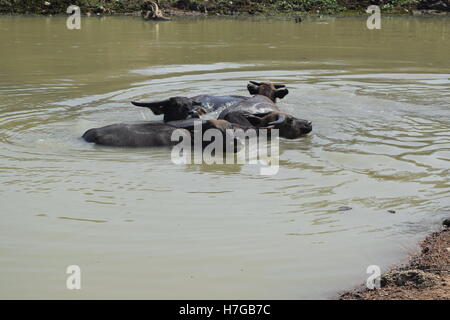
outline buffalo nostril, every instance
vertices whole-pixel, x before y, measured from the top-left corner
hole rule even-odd
[[[302,133],[305,134],[307,134],[311,132],[312,130],[312,122],[307,120],[304,123],[304,125],[302,129]]]

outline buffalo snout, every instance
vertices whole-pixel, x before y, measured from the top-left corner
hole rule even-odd
[[[287,121],[280,125],[274,127],[279,129],[279,136],[288,139],[296,139],[311,132],[312,130],[312,125],[311,121],[301,119],[289,118]]]
[[[279,130],[279,136],[285,138],[290,139],[294,139],[298,138],[303,135],[310,133],[312,130],[312,122],[308,120],[299,119],[292,116],[288,114],[281,112],[273,112],[265,117],[265,122],[270,121],[268,124],[269,126],[273,126],[274,128]]]
[[[297,119],[299,120],[294,120],[294,126],[296,126],[302,135],[303,134],[307,134],[311,132],[312,130],[312,122],[308,120],[307,120]]]

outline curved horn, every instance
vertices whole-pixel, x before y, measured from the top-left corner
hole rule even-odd
[[[247,88],[249,92],[251,95],[255,95],[258,94],[258,90],[259,86],[252,83],[249,83],[247,86]]]
[[[282,124],[286,121],[286,116],[283,114],[278,114],[278,117],[276,121],[271,122],[268,124],[269,126],[273,125],[277,125]]]
[[[256,86],[260,86],[262,83],[254,81],[249,81],[250,83],[256,85]]]
[[[132,101],[131,103],[135,106],[139,107],[143,107],[150,108],[156,116],[157,115],[163,114],[163,113],[161,109],[166,106],[167,106],[170,101],[171,100],[162,100],[164,101],[150,102],[142,102]]]
[[[275,89],[285,88],[286,86],[282,84],[276,84],[274,85]]]

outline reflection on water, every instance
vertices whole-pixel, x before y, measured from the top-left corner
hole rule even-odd
[[[311,19],[301,24],[280,20],[183,19],[166,23],[148,23],[136,18],[84,18],[81,31],[66,31],[64,18],[0,17],[2,52],[0,63],[0,194],[2,202],[0,229],[0,297],[65,298],[325,298],[365,280],[367,265],[387,266],[414,249],[414,243],[450,211],[449,192],[450,126],[449,115],[449,20],[444,18],[385,18],[382,31],[367,31],[364,18]],[[269,80],[288,84],[290,94],[279,103],[282,109],[301,118],[313,120],[314,130],[310,136],[293,141],[280,140],[280,171],[275,177],[260,176],[258,165],[172,165],[169,149],[137,150],[107,148],[88,145],[79,138],[86,129],[118,122],[158,119],[149,112],[129,105],[131,99],[160,99],[172,96],[206,94],[246,94],[247,80]],[[66,266],[79,264],[83,271],[83,290],[77,294],[64,289]],[[344,205],[353,208],[347,211],[337,210]]]

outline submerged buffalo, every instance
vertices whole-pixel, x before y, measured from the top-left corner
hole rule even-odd
[[[155,115],[164,115],[164,120],[165,122],[195,118],[199,118],[201,115],[234,105],[249,98],[250,97],[238,96],[216,96],[203,95],[190,98],[186,97],[172,97],[166,100],[151,102],[142,102],[132,101],[131,103],[136,106],[149,108]]]
[[[280,131],[278,136],[289,139],[295,139],[312,131],[312,125],[311,121],[296,118],[286,113],[279,110],[275,103],[277,98],[282,99],[290,92],[282,85],[278,87],[271,83],[265,83],[251,82],[248,88],[250,92],[255,95],[253,97],[242,101],[222,111],[218,118],[224,120],[243,126],[265,127],[272,126]]]
[[[173,121],[165,123],[161,122],[131,123],[133,124],[122,123],[91,129],[84,133],[82,137],[87,142],[105,146],[124,147],[161,147],[178,145],[179,141],[171,141],[175,131],[179,130],[176,135],[180,138],[187,138],[194,142],[193,136],[195,131],[201,124],[202,136],[208,129],[216,129],[221,133],[224,144],[224,150],[226,150],[226,143],[232,142],[234,146],[232,150],[237,151],[237,146],[240,142],[239,134],[235,134],[235,129],[240,129],[244,131],[255,128],[250,126],[246,127],[231,123],[225,120],[207,120],[189,119],[187,120]],[[209,145],[211,141],[206,141],[202,139],[203,148]],[[269,128],[259,128],[262,129],[271,129]]]
[[[198,118],[202,115],[219,110],[229,108],[243,101],[250,99],[250,97],[235,95],[219,96],[203,95],[199,95],[190,98],[186,97],[173,97],[162,101],[144,102],[132,101],[131,103],[136,106],[149,108],[155,115],[164,115],[164,121],[166,122],[194,118]],[[282,98],[289,92],[286,90],[281,90],[285,93],[284,95],[274,96],[274,93],[269,90],[259,87],[257,82],[251,82],[247,87],[251,95],[258,94],[265,95],[275,103],[277,98]],[[285,87],[284,85],[279,85],[273,84],[274,88],[281,89]]]
[[[179,129],[182,136],[191,137],[194,131],[195,123],[201,122],[203,132],[209,129],[218,129],[225,138],[230,134],[228,129],[241,129],[245,130],[252,129],[278,129],[280,137],[294,139],[312,131],[312,125],[310,121],[296,118],[279,110],[276,104],[276,99],[283,99],[289,92],[284,85],[277,85],[270,83],[249,82],[248,90],[254,96],[250,97],[236,96],[197,96],[192,98],[180,97],[174,97],[167,100],[156,102],[133,102],[136,106],[148,107],[156,114],[164,114],[164,122],[155,121],[151,122],[128,124],[124,123],[110,125],[105,127],[88,130],[82,137],[88,142],[109,146],[126,147],[142,147],[175,146],[179,141],[171,141],[175,130]],[[198,120],[201,115],[219,108],[223,108],[217,120]]]

